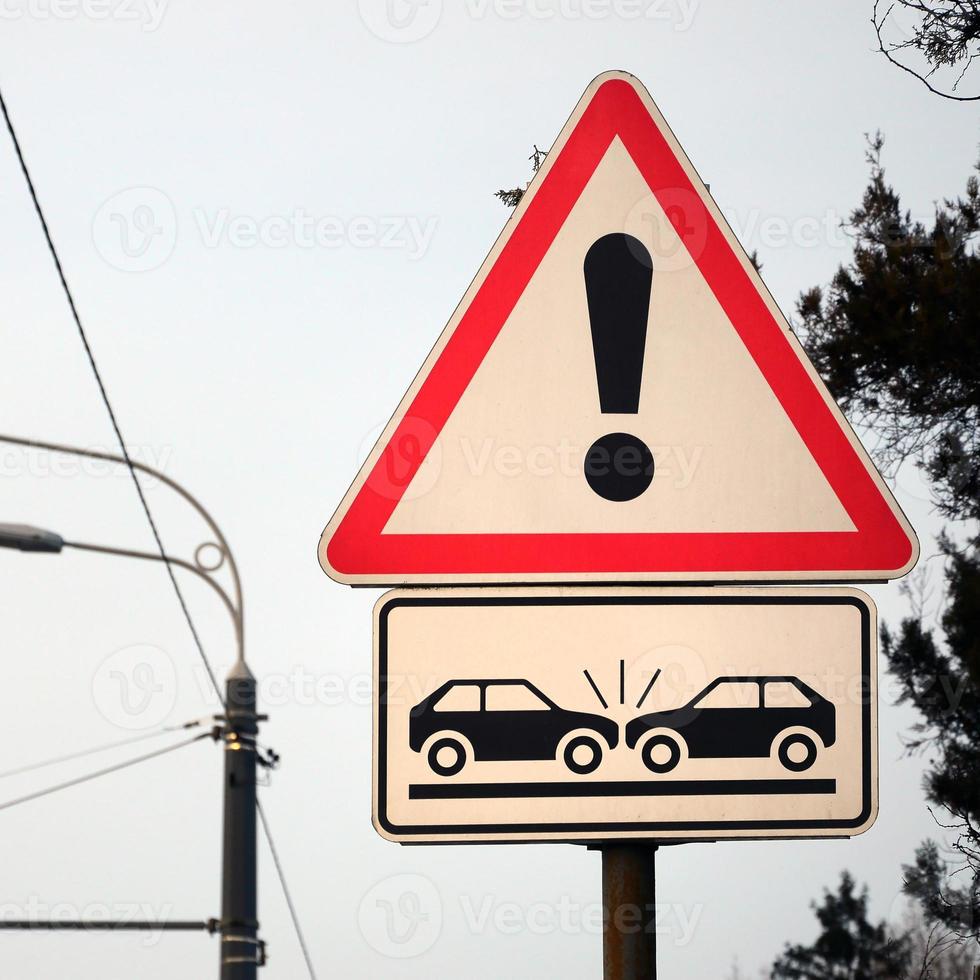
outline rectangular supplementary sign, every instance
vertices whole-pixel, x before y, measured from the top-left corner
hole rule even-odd
[[[847,588],[580,588],[406,590],[387,593],[375,607],[374,823],[381,836],[400,842],[558,841],[850,837],[871,826],[877,814],[876,608],[865,593]]]

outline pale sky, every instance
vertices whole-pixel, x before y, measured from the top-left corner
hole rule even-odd
[[[263,796],[320,976],[422,978],[443,975],[589,978],[601,971],[599,855],[571,845],[403,848],[380,839],[371,826],[371,609],[379,590],[349,590],[326,579],[315,560],[318,535],[508,217],[491,192],[526,181],[532,144],[547,148],[590,80],[603,69],[628,69],[645,83],[746,247],[759,250],[765,280],[789,316],[800,290],[825,281],[850,253],[836,226],[865,188],[864,133],[883,130],[887,173],[917,215],[961,189],[977,153],[977,109],[936,99],[874,55],[869,1],[784,4],[775,0],[488,0],[257,4],[152,0],[0,0],[0,81],[130,449],[198,493],[227,533],[244,575],[248,653],[271,718],[262,735],[284,758]],[[214,712],[194,648],[162,567],[88,555],[34,556],[0,554],[5,634],[1,770]],[[4,916],[81,915],[200,918],[219,915],[220,753],[209,743],[1,813]],[[915,713],[892,705],[895,684],[881,675],[880,817],[869,833],[849,841],[692,844],[663,850],[658,858],[662,976],[725,977],[735,958],[749,975],[769,964],[784,944],[815,935],[809,904],[847,868],[870,885],[875,916],[900,913],[900,866],[935,828],[919,788],[925,760],[902,754]],[[4,432],[113,450],[112,435],[5,133],[0,138],[0,378]],[[152,541],[126,474],[0,447],[1,520],[38,524],[78,539],[146,549]],[[1,935],[4,978],[127,977],[214,976],[218,942],[206,936]],[[266,851],[261,852],[261,922],[271,957],[266,980],[292,980],[305,974]],[[207,650],[222,675],[234,656],[229,622],[211,594],[191,580],[184,585]],[[205,532],[164,487],[148,491],[170,551],[189,556]],[[939,582],[928,490],[911,471],[895,487]],[[131,749],[0,783],[0,802],[140,750]],[[884,619],[895,623],[908,606],[897,584],[870,588]],[[396,943],[374,913],[388,901],[393,911]],[[124,680],[145,699],[121,700]]]

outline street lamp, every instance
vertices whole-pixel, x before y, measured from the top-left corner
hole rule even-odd
[[[233,604],[239,660],[244,660],[243,601],[240,576],[236,561],[224,535],[209,512],[188,490],[161,471],[136,460],[128,460],[115,454],[73,446],[0,434],[0,442],[28,449],[36,449],[84,458],[104,461],[123,466],[129,466],[152,477],[167,486],[179,495],[198,513],[216,540],[198,546],[194,554],[194,565],[174,557],[135,552],[122,552],[131,557],[141,557],[177,565],[194,573],[205,572],[207,581],[213,586],[218,584],[210,576],[227,562],[232,582],[233,601],[229,604],[227,595],[222,595],[226,606]],[[219,561],[207,565],[201,557],[209,547],[219,553]],[[118,553],[112,549],[89,546],[88,550]],[[40,549],[22,548],[19,550],[46,550]],[[80,549],[86,546],[76,544]]]
[[[232,599],[211,574],[223,565],[223,560],[213,565],[207,565],[201,556],[209,544],[198,546],[193,563],[174,556],[123,548],[67,540],[55,532],[24,524],[0,523],[0,548],[39,553],[61,553],[66,547],[96,553],[128,557],[167,563],[189,571],[208,584],[219,596],[232,617],[236,637],[237,661],[244,662],[242,618],[241,611]]]
[[[60,535],[52,531],[22,524],[0,523],[0,547],[25,552],[48,553],[60,553],[67,548],[102,554],[134,558],[166,563],[187,570],[209,585],[221,599],[232,618],[236,639],[237,661],[244,665],[243,622],[241,609],[212,575],[223,565],[223,558],[215,564],[208,565],[203,558],[204,549],[218,545],[203,544],[196,550],[193,562],[174,556],[104,545],[66,540]]]
[[[63,539],[59,535],[29,525],[17,524],[0,524],[0,547],[29,552],[60,553],[64,545]]]
[[[265,963],[265,946],[258,936],[257,905],[257,815],[256,774],[258,759],[258,724],[267,717],[257,713],[257,684],[245,660],[242,592],[237,565],[226,540],[212,517],[187,490],[154,468],[132,460],[132,465],[172,488],[192,506],[208,525],[216,540],[198,546],[191,561],[169,555],[67,540],[55,532],[23,524],[0,523],[0,548],[39,553],[61,553],[65,547],[95,553],[162,562],[188,571],[207,583],[218,594],[233,620],[236,643],[236,661],[226,677],[222,733],[224,744],[222,895],[220,971],[220,980],[257,980],[257,967]],[[0,435],[0,442],[128,465],[127,459],[111,454],[64,445]],[[213,576],[227,561],[233,584],[232,597]],[[205,558],[208,548],[218,551],[218,560],[208,564]]]

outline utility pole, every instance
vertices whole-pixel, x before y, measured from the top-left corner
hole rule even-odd
[[[655,856],[657,845],[626,842],[622,844],[604,844],[599,848],[602,857],[603,945],[603,980],[656,980]]]
[[[264,943],[258,939],[257,903],[257,808],[256,789],[258,724],[256,682],[243,659],[236,663],[227,676],[224,739],[224,807],[220,973],[221,980],[257,980],[257,967],[265,963]]]
[[[161,562],[191,573],[211,587],[231,615],[237,651],[236,661],[225,679],[224,715],[218,716],[218,732],[224,744],[222,879],[222,907],[220,920],[173,924],[169,927],[220,934],[220,980],[257,980],[258,967],[265,965],[265,944],[258,936],[257,905],[257,766],[274,766],[278,758],[275,753],[260,754],[257,740],[259,723],[268,716],[258,714],[257,685],[245,659],[243,601],[239,571],[229,545],[213,517],[189,491],[161,471],[133,460],[131,465],[173,489],[201,516],[215,537],[196,548],[193,560],[108,545],[68,541],[55,532],[24,525],[0,524],[0,548],[54,554],[70,548],[96,554]],[[0,434],[0,442],[127,465],[127,460],[114,454]],[[17,922],[5,927],[24,929],[51,929],[62,927],[49,921]],[[229,595],[214,575],[226,562],[231,576],[233,593]],[[79,921],[66,924],[63,928],[86,929],[91,923]],[[217,560],[205,562],[205,549],[209,548],[217,554]],[[126,928],[122,923],[105,923],[94,928]]]

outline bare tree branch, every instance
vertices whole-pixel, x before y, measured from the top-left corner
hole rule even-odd
[[[894,0],[883,10],[882,0],[874,0],[872,23],[875,29],[880,53],[892,64],[918,80],[932,93],[948,100],[960,102],[980,101],[980,95],[961,95],[956,92],[968,70],[980,55],[980,0]],[[890,16],[894,24],[893,14],[896,8],[921,18],[909,38],[899,41],[888,41],[883,34]],[[944,91],[930,81],[940,68],[957,66],[962,63],[963,67],[952,84],[952,92]],[[913,51],[921,54],[931,67],[926,71],[919,71],[898,59],[895,53]]]

